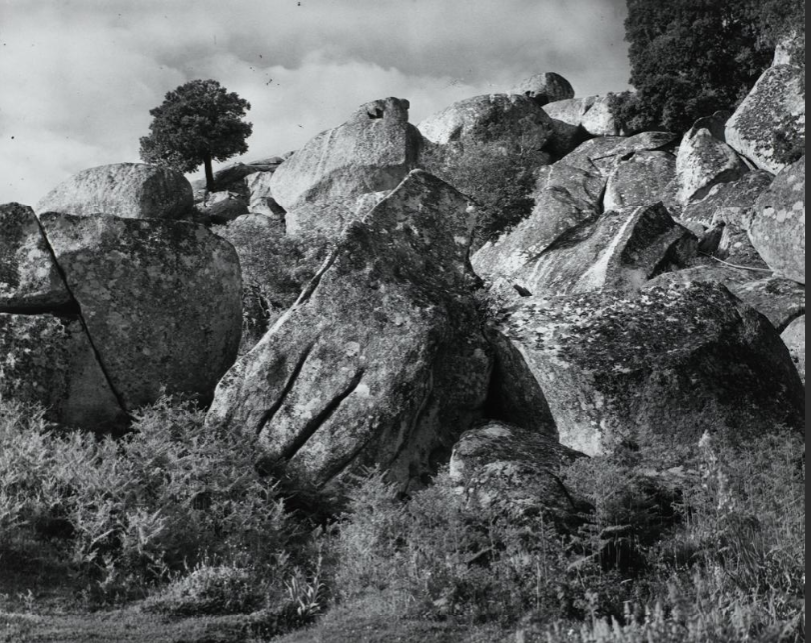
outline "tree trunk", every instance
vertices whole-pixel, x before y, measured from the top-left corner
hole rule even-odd
[[[212,159],[210,154],[206,153],[204,156],[204,163],[206,183],[206,189],[208,192],[212,192],[214,188],[214,180],[212,168]]]

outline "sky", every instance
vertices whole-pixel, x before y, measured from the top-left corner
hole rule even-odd
[[[15,201],[32,206],[59,182],[84,169],[112,163],[139,162],[139,137],[149,134],[149,110],[161,104],[167,92],[190,80],[212,78],[251,103],[247,118],[254,126],[247,154],[214,166],[259,159],[297,149],[319,132],[342,124],[360,104],[390,95],[410,100],[410,120],[413,124],[461,99],[506,91],[524,79],[541,72],[558,72],[573,84],[577,97],[626,90],[629,72],[624,34],[625,0],[0,0],[0,203]],[[202,177],[202,168],[188,178]]]

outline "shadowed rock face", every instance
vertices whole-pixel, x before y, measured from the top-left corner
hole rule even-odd
[[[335,251],[296,303],[246,356],[240,359],[221,381],[206,420],[208,425],[259,432],[265,460],[285,464],[303,479],[320,486],[364,465],[380,462],[403,487],[422,483],[439,462],[446,461],[458,436],[482,415],[493,358],[469,290],[475,281],[467,260],[471,229],[467,200],[451,187],[423,171],[413,171],[404,182],[362,220],[348,225]]]
[[[0,205],[0,312],[45,312],[70,307],[73,301],[63,282],[34,212],[30,207],[14,203]]]
[[[348,198],[371,192],[390,190],[397,186],[416,165],[421,142],[420,134],[414,126],[408,123],[408,101],[404,99],[389,98],[365,104],[342,126],[320,133],[278,167],[270,180],[270,189],[277,203],[288,211],[307,203],[326,202],[335,197]]]
[[[781,130],[787,132],[788,140],[803,140],[805,127],[805,96],[803,79],[804,71],[791,65],[777,65],[766,70],[726,124],[725,131],[726,142],[739,153],[747,157],[758,167],[776,174],[788,164],[780,158],[775,148],[775,132]]]
[[[640,444],[696,443],[703,432],[722,432],[742,441],[780,423],[799,429],[803,426],[804,398],[802,385],[786,348],[775,329],[764,317],[738,300],[722,286],[695,284],[652,289],[631,297],[621,297],[608,292],[553,298],[527,298],[508,315],[501,328],[517,345],[540,384],[556,422],[562,444],[592,454],[611,451],[620,440],[631,439]]]
[[[760,195],[754,207],[755,212],[754,219],[749,229],[749,234],[752,244],[764,260],[776,273],[803,284],[805,283],[805,156],[779,173],[769,188]]]
[[[109,384],[81,322],[77,315],[57,317],[45,314],[31,315],[0,314],[0,397],[41,404],[46,410],[45,418],[60,424],[94,430],[107,430],[121,428],[126,422],[126,416]]]
[[[53,189],[35,207],[36,213],[53,212],[84,216],[96,215],[140,219],[152,218],[161,219],[177,219],[188,215],[193,205],[192,186],[181,172],[146,164],[122,163],[102,166],[85,170],[71,177]]]
[[[196,394],[204,400],[210,396],[218,379],[234,361],[239,343],[241,322],[241,279],[238,259],[232,246],[196,223],[136,220],[113,217],[80,217],[45,212],[40,219],[57,263],[76,302],[90,338],[98,353],[111,385],[128,411],[157,399],[162,385],[170,392]]]

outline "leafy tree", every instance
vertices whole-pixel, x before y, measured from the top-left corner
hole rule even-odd
[[[638,90],[616,95],[612,101],[612,111],[629,133],[660,127],[676,131],[685,130],[698,118],[720,110],[731,110],[742,100],[771,61],[776,43],[783,37],[794,32],[796,44],[792,53],[796,63],[804,59],[804,0],[631,0],[627,0],[628,16],[625,23],[631,67],[630,83]]]
[[[140,138],[140,157],[146,162],[176,169],[185,173],[195,170],[204,163],[207,189],[213,190],[212,160],[223,161],[233,156],[247,152],[248,147],[245,141],[252,132],[252,124],[241,120],[251,105],[235,93],[230,93],[215,80],[192,80],[167,93],[163,103],[149,112],[155,118],[150,126],[150,135]]]

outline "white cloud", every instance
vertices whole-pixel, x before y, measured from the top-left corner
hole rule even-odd
[[[149,110],[162,102],[164,93],[193,78],[214,78],[252,103],[248,119],[255,124],[247,160],[294,150],[320,131],[340,124],[362,103],[388,95],[409,98],[413,123],[461,98],[502,90],[534,73],[554,70],[568,78],[580,95],[624,89],[628,74],[622,24],[624,0],[304,0],[211,0],[165,2],[154,0],[75,0],[56,4],[45,0],[0,0],[0,203],[13,200],[33,204],[55,184],[83,168],[114,162],[138,161],[138,138],[148,132]]]

